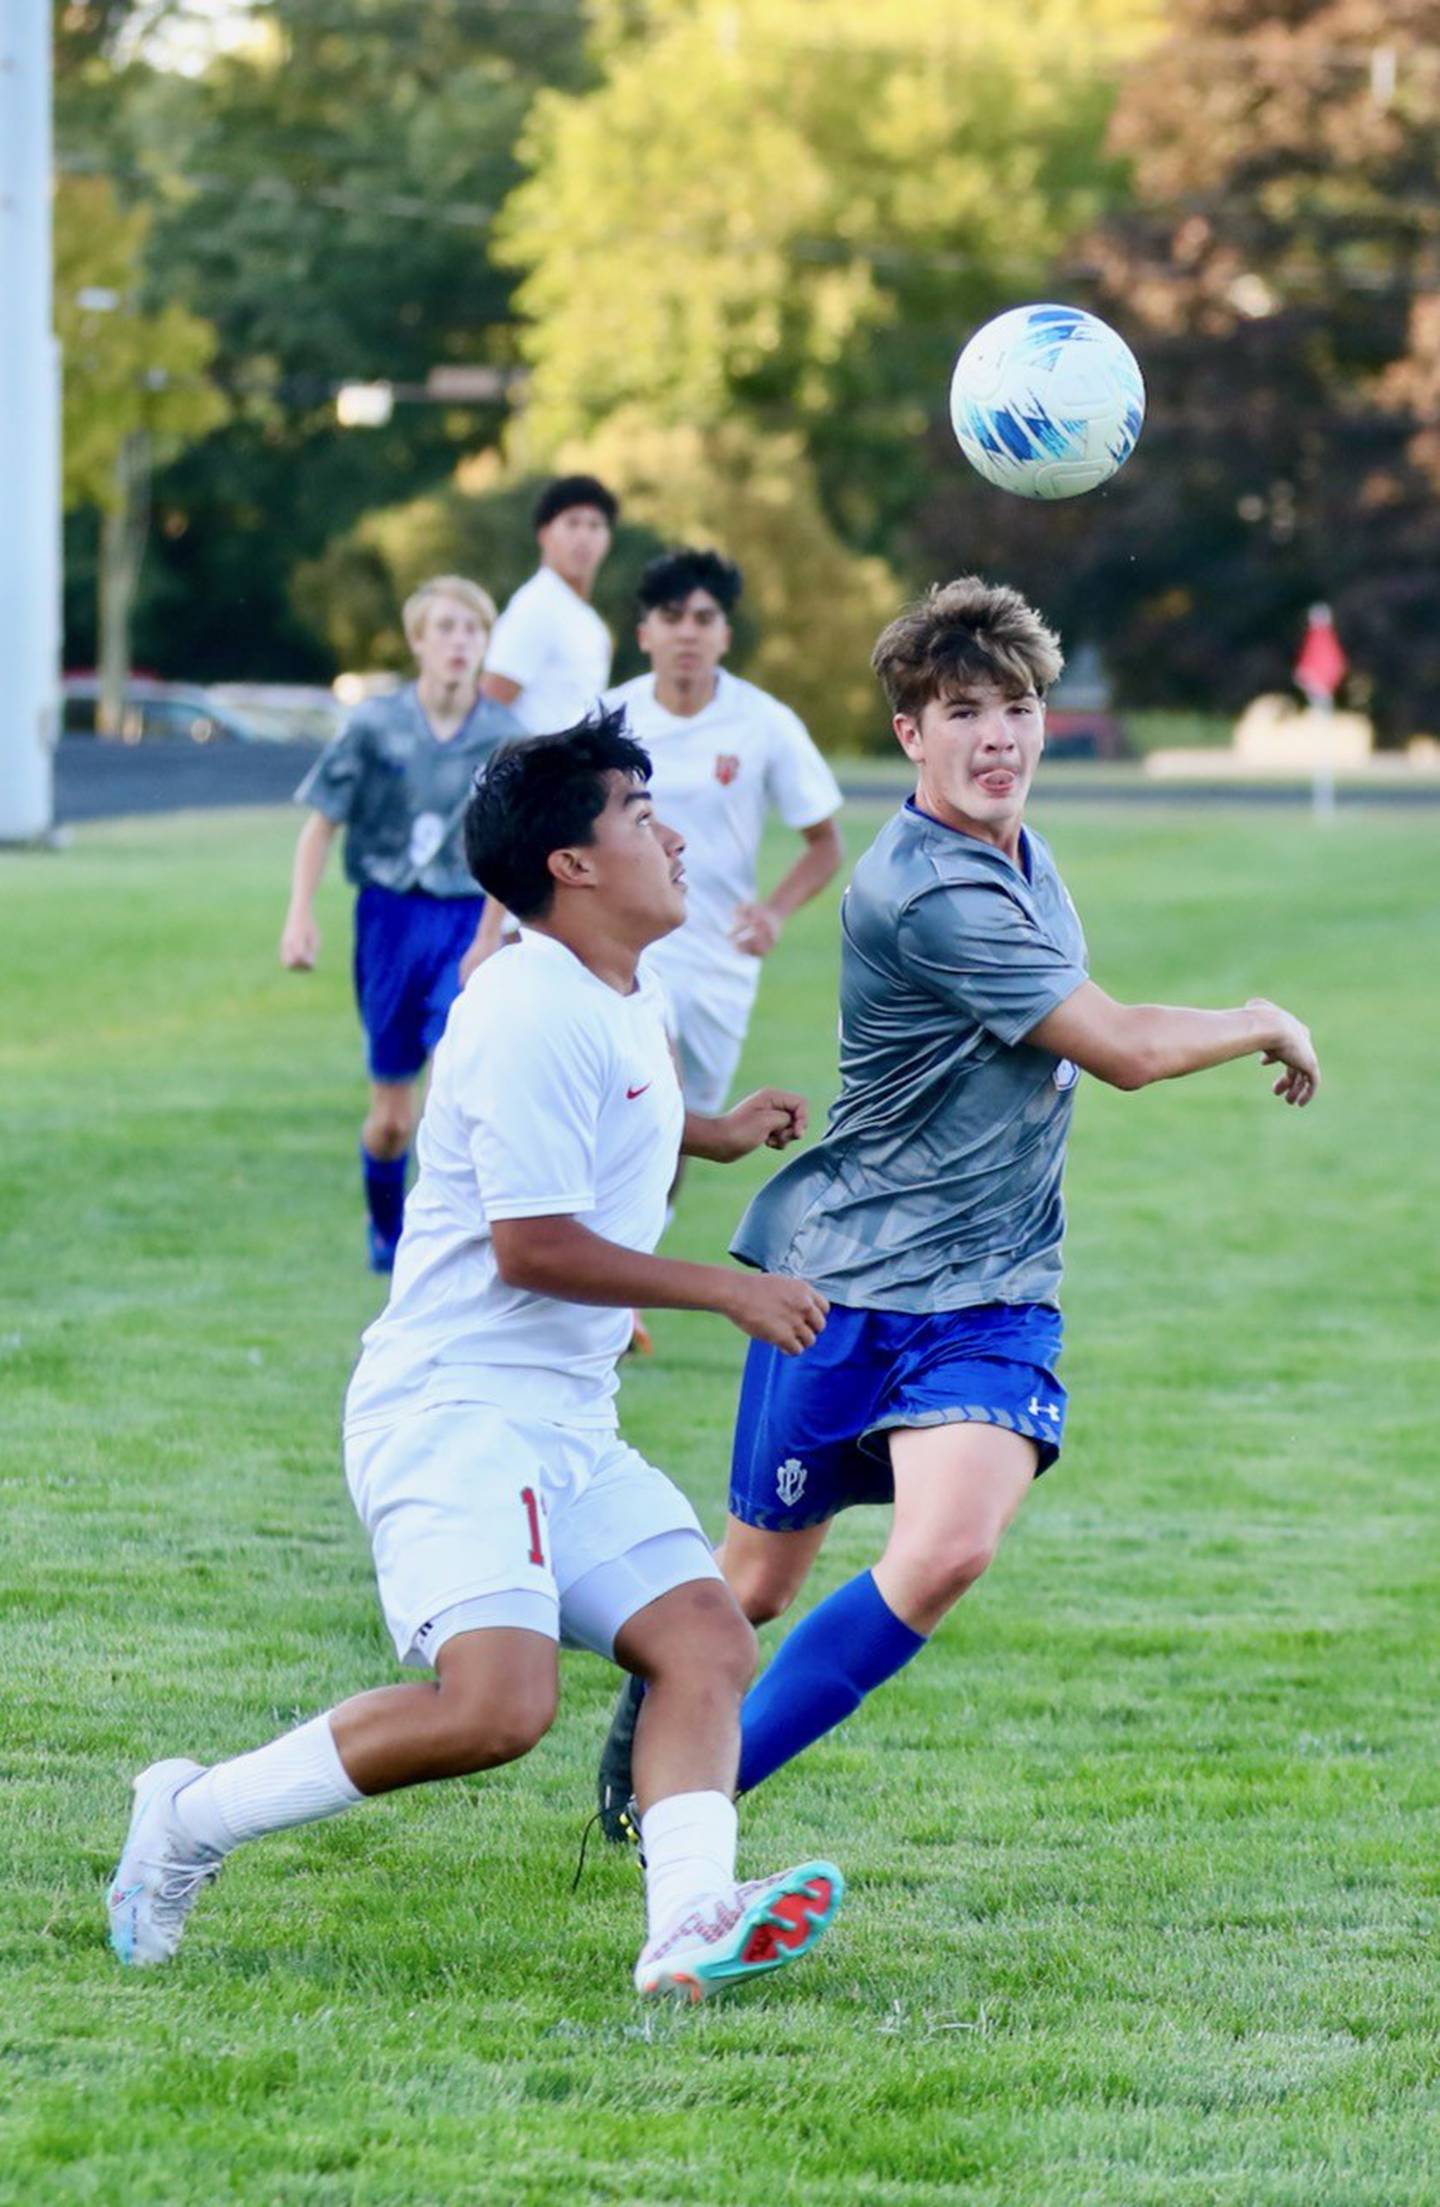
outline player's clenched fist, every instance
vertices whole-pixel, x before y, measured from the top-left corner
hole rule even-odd
[[[829,1303],[824,1295],[804,1281],[780,1275],[756,1273],[736,1277],[726,1315],[751,1338],[771,1344],[787,1355],[796,1355],[812,1345],[825,1326]]]
[[[301,917],[287,920],[280,942],[280,963],[288,970],[312,970],[317,962],[320,940],[318,927],[312,916],[306,915]]]
[[[808,1126],[808,1106],[805,1098],[795,1093],[767,1088],[746,1097],[726,1115],[744,1144],[743,1155],[763,1145],[779,1150],[802,1138]]]

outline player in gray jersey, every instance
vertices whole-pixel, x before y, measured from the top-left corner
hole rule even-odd
[[[745,1702],[740,1785],[750,1788],[839,1722],[909,1659],[988,1565],[1032,1482],[1059,1454],[1067,1399],[1059,1380],[1063,1161],[1080,1069],[1127,1091],[1255,1054],[1282,1068],[1274,1092],[1289,1104],[1308,1104],[1320,1077],[1307,1029],[1265,999],[1225,1012],[1118,1003],[1089,980],[1082,927],[1046,845],[1022,819],[1044,738],[1044,696],[1063,664],[1057,639],[1016,592],[968,577],[934,589],[884,630],[873,655],[901,748],[916,770],[916,791],[861,859],[842,905],[841,1092],[822,1140],[773,1177],[748,1209],[731,1246],[738,1257],[768,1272],[804,1277],[832,1304],[823,1336],[789,1367],[752,1345],[742,1382],[722,1566],[752,1623],[779,1617],[799,1592],[837,1511],[859,1502],[894,1502],[889,1536],[877,1562],[829,1597],[792,1632]],[[623,1835],[625,1709],[620,1709],[601,1766],[602,1813],[611,1836]]]
[[[345,873],[356,889],[354,979],[372,1086],[360,1144],[371,1266],[389,1273],[400,1236],[417,1079],[432,1054],[460,985],[460,965],[479,924],[485,903],[465,863],[460,828],[476,770],[521,725],[503,705],[477,695],[477,683],[495,608],[487,593],[466,578],[441,575],[421,584],[406,602],[402,619],[419,670],[416,683],[361,705],[297,790],[296,801],[312,809],[296,843],[290,902],[279,947],[282,964],[295,971],[314,968],[320,945],[313,904],[334,837],[343,825]]]

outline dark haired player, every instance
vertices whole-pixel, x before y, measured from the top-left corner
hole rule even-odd
[[[612,653],[610,632],[590,602],[598,572],[608,553],[620,507],[612,491],[591,475],[573,475],[553,480],[540,495],[532,517],[541,560],[535,574],[513,594],[491,632],[481,684],[483,694],[511,708],[524,727],[534,733],[565,729],[590,710],[609,681]]]
[[[749,1351],[739,1404],[723,1568],[751,1622],[777,1618],[797,1596],[837,1511],[861,1502],[893,1502],[889,1536],[876,1562],[821,1603],[789,1635],[744,1704],[740,1790],[752,1787],[835,1725],[909,1660],[988,1565],[1033,1482],[1059,1454],[1067,1399],[1059,1378],[1063,1161],[1079,1071],[1128,1091],[1253,1055],[1282,1068],[1274,1092],[1289,1104],[1307,1105],[1319,1082],[1315,1051],[1302,1023],[1264,999],[1225,1012],[1118,1003],[1089,980],[1082,928],[1046,844],[1022,819],[1044,738],[1044,695],[1062,667],[1058,640],[1017,592],[967,577],[934,590],[885,629],[872,656],[917,788],[859,861],[842,905],[840,1092],[823,1138],[770,1181],[746,1212],[731,1248],[772,1277],[804,1275],[831,1299],[828,1325],[815,1347],[786,1368],[761,1344]],[[613,1799],[625,1782],[620,1715],[600,1777]]]
[[[372,1544],[381,1602],[400,1661],[434,1669],[434,1680],[363,1693],[259,1749],[208,1769],[190,1760],[159,1761],[137,1778],[134,1817],[109,1896],[111,1943],[124,1962],[160,1963],[174,1955],[193,1901],[240,1842],[341,1812],[369,1795],[494,1767],[527,1754],[554,1718],[560,1634],[642,1675],[650,1688],[634,1748],[646,1852],[648,1936],[634,1975],[638,1991],[703,1993],[768,1972],[808,1951],[833,1916],[843,1885],[827,1862],[737,1885],[733,1798],[741,1697],[753,1670],[754,1642],[684,1496],[617,1436],[613,1395],[633,1301],[717,1312],[787,1356],[809,1347],[824,1328],[825,1301],[802,1282],[652,1256],[680,1146],[722,1162],[797,1139],[805,1124],[803,1099],[765,1089],[719,1118],[684,1111],[654,987],[636,976],[642,951],[684,917],[681,839],[657,820],[646,783],[649,761],[612,712],[562,734],[507,746],[480,779],[465,816],[465,852],[477,879],[527,923],[520,947],[492,961],[459,998],[437,1052],[389,1306],[367,1333],[345,1410],[346,1479]]]
[[[841,864],[842,846],[834,818],[843,800],[834,776],[793,710],[721,665],[732,639],[730,617],[743,589],[740,568],[713,551],[681,548],[652,560],[640,582],[638,638],[651,671],[606,693],[606,702],[624,706],[632,732],[652,755],[655,798],[662,815],[686,839],[688,892],[687,920],[646,957],[669,998],[686,1102],[701,1113],[725,1108],[756,997],[761,961],[774,949],[788,917],[822,890]],[[768,895],[760,897],[757,876],[761,842],[772,812],[802,838],[801,854]]]

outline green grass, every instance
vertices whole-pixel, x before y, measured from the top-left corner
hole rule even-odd
[[[0,1612],[1,2202],[628,2204],[846,2207],[1397,2207],[1434,2202],[1440,2063],[1435,1964],[1440,1786],[1434,1675],[1440,1032],[1432,1010],[1440,901],[1431,824],[1402,817],[1110,813],[1068,807],[1050,823],[1104,983],[1125,995],[1226,1003],[1263,989],[1312,1018],[1329,1082],[1311,1113],[1284,1112],[1253,1064],[1127,1099],[1085,1084],[1072,1151],[1068,1445],[985,1582],[893,1688],[745,1806],[743,1862],[754,1870],[824,1847],[852,1878],[849,1910],[816,1961],[741,2005],[647,2015],[626,1989],[640,1922],[633,1864],[606,1852],[567,1890],[611,1679],[594,1660],[566,1658],[562,1718],[530,1761],[497,1777],[397,1799],[237,1855],[170,1973],[124,1976],[104,1948],[101,1902],[136,1765],[158,1753],[229,1754],[393,1671],[338,1468],[337,1405],[374,1286],[362,1269],[353,1152],[361,1089],[341,888],[326,891],[326,963],[314,978],[282,976],[273,956],[293,821],[273,813],[87,829],[67,856],[0,859],[5,935],[0,1178]],[[627,1432],[680,1477],[718,1528],[740,1340],[716,1320],[658,1317],[659,1359],[626,1375]],[[827,1098],[833,1073],[834,908],[798,921],[766,979],[747,1069]],[[675,1245],[713,1256],[763,1165],[693,1173]],[[881,1520],[854,1512],[831,1539],[817,1592],[871,1558]]]
[[[1236,716],[1194,711],[1121,709],[1120,716],[1132,751],[1138,755],[1165,748],[1228,748],[1231,744]]]

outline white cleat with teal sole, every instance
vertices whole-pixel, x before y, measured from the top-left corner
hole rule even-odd
[[[135,1805],[124,1849],[108,1891],[109,1941],[120,1961],[130,1966],[155,1966],[171,1959],[179,1945],[188,1915],[201,1890],[218,1876],[224,1858],[218,1851],[197,1844],[178,1829],[173,1813],[174,1797],[181,1787],[202,1773],[205,1767],[188,1759],[158,1761],[134,1780]]]
[[[634,1973],[635,1988],[643,1996],[672,1994],[695,2003],[773,1973],[809,1953],[832,1923],[844,1896],[844,1881],[838,1869],[826,1861],[811,1861],[767,1879],[747,1882],[688,1911],[675,1926],[643,1949]]]

